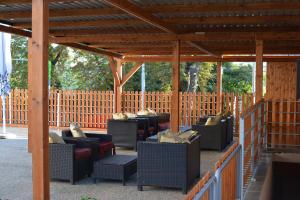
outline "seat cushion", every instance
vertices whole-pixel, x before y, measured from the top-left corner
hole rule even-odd
[[[104,158],[106,153],[110,151],[111,153],[113,148],[114,148],[114,144],[110,141],[106,142],[101,142],[99,145],[99,156],[100,158]]]
[[[75,151],[75,158],[76,160],[87,159],[91,157],[92,153],[91,149],[89,148],[76,148]]]

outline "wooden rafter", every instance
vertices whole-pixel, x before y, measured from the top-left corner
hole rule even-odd
[[[253,56],[247,56],[243,55],[235,56],[227,56],[225,55],[221,57],[223,58],[219,58],[211,56],[181,56],[181,61],[184,62],[255,62],[257,57]],[[171,62],[173,57],[169,56],[160,56],[154,55],[156,56],[127,56],[122,59],[125,62]],[[264,62],[295,62],[296,60],[300,60],[300,56],[264,56],[263,59]]]
[[[119,34],[104,34],[94,35],[93,37],[87,36],[77,36],[61,37],[51,38],[51,42],[56,43],[76,43],[85,42],[89,43],[102,41],[111,42],[125,42],[123,41],[132,42],[163,42],[180,40],[183,41],[195,41],[193,42],[202,41],[245,41],[250,40],[254,41],[255,39],[262,40],[300,40],[300,36],[299,32],[264,32],[260,33],[250,32],[210,32],[212,33],[188,34],[182,34],[178,35],[163,33],[165,34],[125,34],[127,35]]]
[[[187,41],[185,42],[192,46],[201,51],[207,53],[207,54],[213,56],[218,57],[222,56],[218,53],[213,52],[210,50],[207,49],[209,48],[203,48],[203,45],[200,45],[190,41]]]
[[[0,25],[0,32],[4,32],[13,34],[20,35],[26,37],[31,37],[31,32],[23,30],[18,29],[13,27],[2,25]]]
[[[120,54],[109,51],[96,48],[93,48],[82,44],[72,43],[62,43],[62,45],[66,45],[66,46],[82,50],[87,51],[94,53],[103,55],[111,57],[111,56],[114,57],[122,59],[120,58],[124,57]]]
[[[157,18],[150,13],[147,12],[147,10],[145,10],[131,3],[126,0],[122,1],[114,0],[103,0],[113,6],[118,8],[142,20],[143,21],[148,23],[152,25],[169,33],[174,34],[178,34],[178,30],[176,29],[167,22],[158,18]],[[198,45],[197,45],[199,49],[204,49],[204,48]],[[208,52],[210,51],[205,50]],[[194,43],[189,43],[192,44]]]
[[[296,15],[281,15],[277,16],[232,16],[210,17],[204,17],[182,18],[160,19],[156,19],[156,21],[160,20],[159,21],[164,24],[168,24],[168,28],[163,29],[157,25],[154,26],[157,27],[165,31],[167,29],[169,33],[175,33],[175,32],[171,32],[171,28],[176,26],[180,24],[189,25],[195,25],[199,24],[204,25],[212,25],[227,24],[234,25],[257,24],[270,24],[276,22],[281,24],[285,23],[288,24],[295,25],[299,24],[300,20],[300,16]],[[53,28],[64,27],[110,27],[112,24],[120,26],[128,26],[141,25],[148,21],[143,21],[136,19],[112,19],[110,20],[90,20],[72,21],[74,22],[66,21],[50,22],[49,26]],[[18,22],[12,24],[17,27],[27,28],[31,28],[31,22]],[[152,25],[155,23],[151,23]]]
[[[190,12],[221,12],[230,10],[233,11],[245,11],[243,10],[252,11],[257,11],[262,10],[266,11],[271,10],[280,10],[284,9],[291,10],[300,10],[300,2],[273,2],[271,3],[249,3],[239,4],[235,3],[215,4],[193,4],[192,6],[188,4],[168,5],[150,5],[142,8],[150,13],[167,13]],[[88,9],[80,9],[54,10],[50,10],[50,16],[53,17],[76,16],[98,16],[105,15],[122,14],[121,10],[113,8],[92,8]],[[31,18],[31,11],[15,11],[13,12],[0,12],[0,18],[4,19],[19,18]],[[25,3],[31,3],[31,0],[11,0],[0,1],[0,4]],[[57,0],[50,0],[49,2],[52,2]],[[60,0],[56,1],[64,2]]]
[[[123,86],[135,73],[139,70],[143,63],[141,62],[137,62],[133,68],[123,77],[121,82],[120,85]]]
[[[173,34],[177,32],[176,29],[175,29],[166,23],[161,20],[157,18],[147,11],[139,7],[134,4],[129,2],[126,0],[121,1],[119,0],[103,0],[107,3],[114,7],[118,8],[127,13],[143,21],[169,33],[173,33]]]

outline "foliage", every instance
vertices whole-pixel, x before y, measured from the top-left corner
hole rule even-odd
[[[28,57],[27,40],[25,37],[16,36],[12,36],[11,44],[12,64],[12,72],[10,78],[11,89],[12,88],[23,88],[21,89],[27,88],[27,72],[28,74],[27,65],[28,64],[27,57]]]
[[[252,66],[249,64],[239,63],[241,64],[231,63],[223,63],[223,81],[222,83],[224,92],[230,92],[247,93],[251,93],[252,89]]]
[[[49,45],[49,59],[52,65],[51,78],[51,87],[59,89],[97,90],[113,90],[114,83],[112,74],[106,57],[59,45]],[[252,76],[252,68],[250,64],[223,63],[223,92],[251,92]],[[12,73],[10,78],[11,88],[27,88],[27,67],[28,63],[27,58],[27,39],[19,36],[12,36],[12,52],[13,66]],[[171,63],[165,62],[157,62],[155,63],[145,63],[146,83],[146,91],[171,91],[172,87],[172,70]],[[212,92],[216,91],[216,63],[208,63],[204,62],[199,64],[200,68],[198,75],[198,83],[197,91],[208,92]],[[131,91],[140,91],[141,87],[141,70],[140,68],[124,86],[124,90]],[[180,91],[187,91],[188,85],[189,74],[186,69],[187,63],[181,63],[180,72]],[[123,74],[128,73],[135,63],[126,63],[123,67]]]

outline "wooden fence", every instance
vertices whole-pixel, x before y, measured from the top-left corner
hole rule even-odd
[[[268,148],[291,148],[300,147],[300,101],[272,100],[267,101],[267,131],[268,129],[267,142]]]
[[[107,120],[111,118],[114,111],[114,95],[112,91],[88,91],[66,90],[51,90],[49,93],[49,126],[54,127],[67,127],[72,122],[77,122],[84,128],[106,129]],[[180,94],[180,114],[181,112],[180,123],[181,126],[190,126],[195,123],[202,116],[209,115],[213,115],[217,113],[217,106],[224,110],[229,110],[234,114],[237,119],[242,111],[253,104],[253,95],[239,95],[232,93],[224,93],[220,102],[218,102],[216,93],[190,93],[184,92]],[[28,121],[27,110],[28,112],[28,99],[27,90],[14,89],[6,99],[6,120],[8,126],[26,126]],[[171,93],[159,92],[144,92],[144,108],[150,108],[159,113],[170,113],[171,109]],[[122,97],[122,111],[129,112],[135,113],[142,109],[142,92],[123,92]],[[0,118],[2,122],[2,102],[0,99]],[[236,122],[236,130],[238,130],[238,119]]]
[[[221,102],[218,102],[217,95],[216,93],[203,93],[199,92],[195,93],[189,92],[180,92],[180,114],[181,112],[180,121],[180,126],[190,126],[198,121],[200,117],[208,115],[213,115],[217,114],[218,106],[223,110],[230,110],[234,114],[236,119],[238,119],[241,112],[242,112],[253,105],[253,94],[248,94],[240,95],[233,93],[224,93],[222,96]],[[142,99],[144,99],[144,108],[150,108],[154,110],[158,113],[166,112],[170,113],[171,109],[171,93],[157,92],[146,92],[143,94],[140,92],[123,92],[122,97],[122,111],[135,113],[142,109]],[[236,126],[236,130],[238,130],[238,120]],[[141,96],[144,95],[144,98]]]

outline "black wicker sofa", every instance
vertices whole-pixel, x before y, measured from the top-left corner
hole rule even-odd
[[[137,174],[137,178],[138,190],[143,190],[143,186],[157,186],[166,187],[181,188],[183,193],[186,194],[189,187],[200,174],[200,137],[198,134],[191,142],[191,144],[185,143],[180,144],[166,143],[162,143],[146,141],[138,143],[138,155]]]

